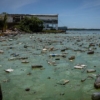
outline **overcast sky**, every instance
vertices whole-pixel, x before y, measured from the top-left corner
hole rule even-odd
[[[59,16],[59,21],[58,19],[59,25],[60,26],[67,26],[69,28],[100,28],[100,0],[0,0],[0,13],[5,12],[12,14],[12,13],[15,14],[22,14],[20,13],[25,14],[58,14]]]

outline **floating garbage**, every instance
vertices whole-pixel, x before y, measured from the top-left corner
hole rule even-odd
[[[16,59],[20,59],[19,60],[21,59],[22,60],[28,59],[28,57],[20,57]]]
[[[90,51],[88,52],[86,53],[88,54],[94,54],[94,51]]]
[[[30,91],[30,88],[26,88],[25,91]]]
[[[100,92],[95,92],[97,93],[93,93],[91,98],[93,99],[91,100],[100,100]]]
[[[56,84],[63,85],[67,85],[65,84],[69,83],[69,80],[63,79],[61,80]]]
[[[29,46],[25,45],[24,44],[24,48],[27,48]]]
[[[44,53],[48,50],[45,48],[43,49],[42,49],[41,53]]]
[[[65,49],[61,49],[61,52],[65,52],[67,50]]]
[[[15,58],[17,57],[12,57],[7,60],[11,61],[17,59]]]
[[[49,57],[66,57],[66,54],[49,54]]]
[[[40,65],[33,65],[30,67],[35,68],[42,68],[44,66]]]
[[[75,58],[75,56],[71,56],[71,57],[67,59],[71,60],[74,60]]]
[[[2,50],[0,50],[1,55],[3,53],[5,52]]]
[[[74,68],[78,69],[82,69],[87,66],[83,64],[79,65],[74,66]]]
[[[87,73],[97,72],[96,71],[95,69],[87,69]]]
[[[12,41],[14,39],[9,39],[9,41]]]
[[[10,68],[11,69],[7,69],[4,71],[9,73],[14,71],[14,70]]]
[[[56,62],[54,61],[48,61],[48,64],[52,65],[56,65]]]
[[[83,82],[87,79],[94,79],[94,77],[92,76],[87,76],[86,78],[82,78],[81,81],[82,82]]]
[[[23,60],[20,62],[25,63],[29,63],[29,61]]]
[[[100,89],[100,75],[98,75],[94,83],[94,87],[98,89],[99,87]]]
[[[41,50],[46,51],[48,50],[45,48]]]

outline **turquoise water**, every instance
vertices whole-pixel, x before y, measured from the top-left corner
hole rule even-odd
[[[68,31],[69,34],[38,34],[23,34],[15,36],[4,37],[5,41],[0,41],[0,50],[2,50],[5,52],[2,54],[0,54],[0,81],[2,88],[3,96],[3,100],[56,100],[91,100],[91,94],[95,92],[100,91],[100,89],[96,90],[94,87],[94,84],[96,77],[97,74],[100,74],[100,48],[98,44],[100,43],[100,31]],[[90,43],[94,43],[95,44],[94,48],[92,45],[91,49],[96,53],[90,55],[87,54],[89,48],[88,48]],[[63,54],[61,53],[66,53],[66,58],[60,57],[49,57],[49,54]],[[82,69],[75,69],[74,66],[78,64],[83,64],[87,65],[86,68]],[[25,60],[29,61],[29,63],[22,63],[22,59],[17,59],[21,57],[27,57],[29,58]],[[44,68],[39,68],[33,69],[30,67],[33,65],[42,65],[43,67]],[[69,80],[69,82],[65,85],[57,84],[63,80]],[[14,60],[9,60],[12,56],[13,58],[13,53],[19,54],[19,56],[16,56]],[[97,72],[87,73],[87,69],[95,69],[96,71]],[[3,71],[10,68],[12,68],[14,71],[10,73]],[[56,65],[52,65],[48,64],[48,61],[55,61]],[[75,56],[75,60],[71,61],[70,62],[68,58],[72,56]],[[89,78],[87,79],[83,82],[81,82],[81,80],[87,77],[89,76],[93,77],[93,79]],[[47,51],[43,52],[42,51],[43,48],[47,48]],[[49,50],[52,46],[54,49],[53,51],[49,51]],[[61,52],[61,50],[67,48],[64,52]],[[24,45],[26,45],[29,47],[25,48],[24,49]],[[30,90],[26,91],[27,88],[31,89]],[[56,60],[56,58],[58,58],[61,60]],[[2,38],[0,38],[0,40],[2,40]],[[82,50],[83,52],[79,51]],[[79,42],[76,41],[79,40]]]

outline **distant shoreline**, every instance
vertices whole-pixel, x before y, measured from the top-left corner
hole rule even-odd
[[[66,30],[73,30],[71,31],[75,30],[73,31],[77,30],[76,31],[80,30],[81,31],[86,31],[84,30],[91,31],[89,30],[94,31],[100,31],[100,29],[84,29],[78,28],[80,29],[76,28],[70,28]]]

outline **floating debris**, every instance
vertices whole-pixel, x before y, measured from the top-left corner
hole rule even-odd
[[[95,92],[97,93],[93,93],[92,96],[92,100],[100,100],[100,92]]]
[[[97,72],[96,71],[95,69],[87,69],[87,73]]]
[[[70,82],[68,81],[70,80],[63,79],[61,80],[56,84],[65,85]]]
[[[71,60],[74,60],[75,58],[75,56],[71,56],[71,57],[67,59]]]
[[[90,51],[88,52],[86,53],[88,54],[94,54],[94,51]]]
[[[87,66],[83,64],[81,65],[77,65],[73,67],[76,69],[82,69]]]
[[[23,60],[20,62],[25,63],[29,63],[29,61]]]
[[[12,57],[8,59],[9,61],[16,60],[16,57]]]
[[[4,71],[9,73],[14,71],[14,70],[10,68],[11,69],[7,69]]]
[[[2,50],[0,50],[0,53],[3,54],[5,52]]]
[[[44,66],[40,65],[33,65],[30,67],[35,68],[42,68]]]
[[[99,87],[100,89],[100,75],[98,75],[94,83],[94,87],[98,89]]]

